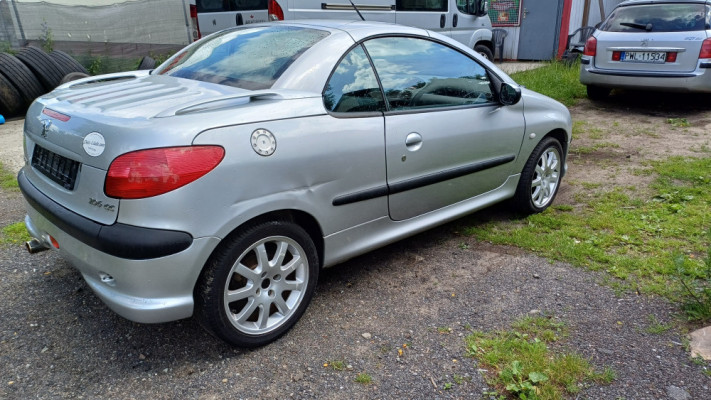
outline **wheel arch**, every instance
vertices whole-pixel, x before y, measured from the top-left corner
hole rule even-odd
[[[319,258],[319,267],[322,268],[324,255],[324,247],[323,232],[321,227],[315,217],[308,213],[301,210],[291,209],[282,209],[267,212],[254,217],[240,224],[230,231],[220,242],[213,251],[202,269],[209,263],[209,260],[220,248],[228,243],[246,227],[257,225],[261,223],[278,220],[292,222],[304,229],[311,239],[316,247]]]
[[[567,165],[567,158],[569,150],[569,145],[568,134],[563,128],[557,128],[547,133],[544,137],[551,137],[557,140],[560,144],[562,148],[563,152],[563,157],[564,167],[562,170],[561,178],[566,175],[567,169],[564,165]]]

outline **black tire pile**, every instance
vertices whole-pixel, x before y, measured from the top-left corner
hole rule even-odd
[[[68,78],[87,77],[89,72],[79,63],[67,54],[61,51],[53,51],[49,54],[36,47],[26,47],[14,55],[7,53],[0,53],[0,114],[7,118],[24,114],[34,99],[52,90],[62,83],[66,82]]]

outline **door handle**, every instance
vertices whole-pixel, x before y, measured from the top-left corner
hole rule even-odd
[[[455,14],[453,17],[453,27],[456,28],[458,24],[458,14]]]
[[[406,144],[406,148],[410,151],[415,151],[419,150],[422,146],[423,142],[422,136],[419,134],[414,132],[407,135],[405,143]]]
[[[242,14],[238,13],[237,15],[236,13],[236,25],[239,26],[243,25],[243,19]]]
[[[444,28],[446,23],[446,14],[442,14],[440,18],[440,28]]]

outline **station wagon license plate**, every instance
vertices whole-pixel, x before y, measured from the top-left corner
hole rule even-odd
[[[621,54],[620,61],[626,62],[649,63],[666,63],[666,52],[629,52],[622,52]]]

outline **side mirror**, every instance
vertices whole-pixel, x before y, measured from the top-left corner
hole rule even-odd
[[[516,104],[520,101],[522,95],[520,87],[514,87],[513,85],[504,82],[501,86],[499,93],[499,99],[502,104],[508,106]]]

